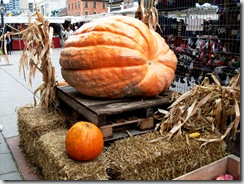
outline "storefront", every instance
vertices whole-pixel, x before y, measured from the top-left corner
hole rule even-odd
[[[59,30],[60,32],[60,30],[59,26],[65,22],[65,17],[47,17],[48,21],[50,22],[50,26],[54,28],[53,41],[53,46],[54,48],[58,48],[61,47],[61,42]],[[29,19],[29,17],[4,17],[4,21],[7,26],[10,25],[20,31],[27,27],[27,26],[29,23],[34,21],[34,18],[30,20]],[[24,43],[21,37],[22,36],[15,34],[17,35],[12,35],[12,50],[20,50],[24,49]]]

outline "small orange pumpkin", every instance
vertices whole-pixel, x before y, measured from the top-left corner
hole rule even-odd
[[[124,16],[110,16],[108,17],[100,18],[85,24],[78,29],[73,36],[70,37],[65,41],[64,48],[61,52],[60,57],[61,72],[63,77],[68,84],[73,87],[82,94],[94,97],[107,98],[139,97],[153,97],[168,89],[172,82],[175,76],[175,72],[177,64],[177,58],[174,53],[169,47],[163,38],[153,30],[151,30],[141,21],[135,18]]]
[[[104,145],[104,141],[102,133],[100,129],[94,124],[89,122],[81,121],[76,123],[68,130],[68,131],[66,135],[65,142],[65,147],[68,155],[72,158],[79,161],[86,161],[91,160],[99,156],[101,153],[103,149]]]

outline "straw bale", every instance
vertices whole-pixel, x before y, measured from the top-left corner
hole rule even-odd
[[[76,161],[70,158],[67,154],[65,150],[65,136],[68,130],[62,129],[57,129],[41,136],[37,143],[36,149],[38,150],[36,157],[36,161],[39,165],[42,170],[43,179],[48,180],[108,180],[109,178],[106,171],[108,167],[108,163],[103,153],[99,156],[93,160],[84,162],[80,161]]]
[[[65,125],[66,117],[58,110],[51,112],[48,113],[38,106],[34,107],[30,105],[26,105],[26,106],[19,107],[17,110],[18,118],[18,126],[20,143],[19,144],[21,150],[29,163],[35,165],[36,153],[36,143],[40,136],[46,133],[47,132],[54,130],[61,127],[65,128],[66,124]]]
[[[115,141],[105,148],[103,153],[94,160],[87,162],[79,162],[69,158],[65,151],[65,147],[64,142],[66,133],[69,127],[67,121],[70,121],[65,113],[58,110],[48,113],[37,107],[27,106],[18,108],[18,122],[20,141],[20,146],[28,162],[34,165],[41,179],[50,180],[106,180],[110,179],[127,180],[170,180],[215,161],[226,156],[226,145],[224,141],[212,142],[202,146],[203,142],[189,138],[187,130],[183,130],[181,136],[172,138],[168,140],[164,139],[149,143],[149,142],[158,138],[162,138],[162,135],[157,131],[141,135],[133,136]],[[219,137],[218,132],[209,132],[205,130],[201,132],[201,138],[212,139]]]
[[[170,180],[203,166],[226,156],[225,149],[226,145],[223,141],[219,142],[208,143],[207,145],[201,147],[202,143],[194,139],[187,139],[184,133],[179,137],[168,140],[165,139],[151,143],[148,142],[161,136],[157,131],[151,133],[130,137],[115,141],[107,150],[106,155],[110,163],[109,174],[111,178],[122,180]],[[210,138],[214,133],[205,134]]]

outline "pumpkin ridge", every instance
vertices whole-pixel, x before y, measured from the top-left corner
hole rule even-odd
[[[147,44],[146,45],[147,47],[145,51],[146,52],[150,50],[151,50],[150,47],[152,43],[151,44],[149,39],[148,41],[148,34],[152,35],[151,34],[151,33],[147,26],[143,23],[140,20],[136,19],[137,23],[141,25],[136,26],[131,21],[127,21],[125,20],[129,20],[131,17],[128,19],[128,17],[119,16],[116,16],[116,20],[111,17],[106,17],[106,19],[112,20],[109,22],[103,20],[104,18],[101,18],[99,25],[95,21],[87,23],[86,28],[81,31],[80,29],[76,34],[81,34],[85,32],[99,31],[103,31],[103,30],[115,33],[116,34],[123,35],[132,39],[135,37],[126,31],[124,30],[129,30],[132,28],[134,28],[140,35]],[[114,23],[118,23],[118,22],[127,27],[128,28],[121,29],[121,27]],[[145,29],[142,30],[146,31],[145,33],[141,30],[141,26],[143,26]],[[117,18],[121,18],[120,17],[122,18],[122,20]]]
[[[152,62],[161,63],[170,68],[174,68],[172,69],[176,70],[177,62],[177,58],[174,53],[169,47],[166,43],[164,39],[158,34],[152,31],[152,33],[155,37],[159,46],[158,51],[155,55],[154,59],[152,59]]]
[[[177,58],[172,50],[168,49],[170,50],[165,54],[164,55],[160,55],[153,60],[153,62],[160,63],[161,63],[166,66],[172,69],[176,70],[178,60],[177,62]]]
[[[119,72],[117,76],[115,72],[113,72],[108,76],[102,76],[102,78],[99,77],[101,76],[96,75],[92,75],[94,73],[102,74],[108,70],[103,68],[101,69],[95,69],[98,71],[86,70],[79,70],[73,71],[62,69],[62,74],[66,79],[66,80],[71,86],[75,84],[77,82],[83,85],[79,86],[75,85],[77,90],[81,92],[83,94],[92,96],[103,97],[102,95],[105,94],[110,98],[116,97],[115,95],[119,94],[119,97],[125,97],[129,90],[130,91],[134,92],[132,88],[138,87],[136,85],[139,83],[144,76],[147,71],[148,67],[146,65],[144,66],[146,71],[141,71],[141,67],[133,67],[131,71],[128,71],[130,75]],[[84,77],[81,77],[79,81],[72,79],[77,79],[77,76],[81,76],[80,71]],[[91,74],[93,77],[93,79],[89,79]],[[107,89],[118,89],[113,91]],[[96,88],[96,90],[95,91],[92,89]],[[133,80],[135,82],[132,82],[132,78]],[[119,70],[119,67],[116,68]],[[126,91],[125,91],[126,88],[128,90]],[[89,88],[87,87],[85,86],[89,86]],[[124,89],[124,90],[123,92],[122,89]],[[68,76],[68,78],[65,77]],[[106,93],[104,92],[107,91]]]
[[[59,61],[61,66],[66,69],[92,69],[99,68],[102,66],[104,68],[109,67],[109,68],[113,67],[132,66],[137,66],[146,64],[145,55],[139,51],[132,49],[124,47],[108,46],[104,46],[103,48],[103,52],[110,51],[110,54],[104,55],[98,54],[98,50],[103,47],[99,48],[95,46],[89,46],[91,47],[83,48],[77,48],[76,51],[73,47],[71,53],[69,48],[67,52],[65,48],[64,51],[65,52],[61,52],[61,56]],[[113,56],[113,49],[117,50],[119,49],[119,47],[122,53],[119,55]],[[92,56],[89,58],[87,58],[87,54],[85,53],[88,53]],[[127,55],[128,52],[131,55]],[[78,54],[81,53],[83,54]]]
[[[156,42],[157,48],[157,50],[154,55],[153,58],[156,58],[160,56],[160,55],[164,55],[166,53],[170,50],[169,46],[167,45],[163,37],[162,37],[157,33],[153,30],[151,30],[151,33],[154,37]]]
[[[125,35],[119,35],[121,38],[122,36],[121,40],[118,36],[117,39],[118,40],[114,41],[110,36],[111,40],[107,41],[104,41],[104,43],[95,43],[91,41],[91,39],[88,41],[84,41],[82,38],[84,33],[82,34],[77,34],[79,35],[73,36],[68,40],[65,43],[65,47],[70,47],[76,48],[74,47],[82,48],[80,47],[98,46],[113,46],[113,47],[117,46],[116,43],[117,45],[116,41],[123,41],[124,40],[123,37],[127,38],[141,48],[140,51],[143,53],[145,53],[145,51],[142,45],[141,45],[133,39],[132,38]],[[89,34],[97,33],[101,33],[101,35],[93,35],[90,37],[95,36],[104,36],[103,33],[107,33],[111,35],[112,36],[116,36],[119,34],[114,33],[110,33],[107,31],[92,31],[94,32],[89,32]],[[134,45],[130,44],[129,45],[127,40],[127,42],[124,41],[123,43],[120,42],[119,45],[120,43],[119,47],[123,47],[128,48],[135,49]],[[123,45],[121,45],[122,43]],[[108,37],[109,39],[109,36]],[[113,45],[114,44],[116,45]],[[129,47],[130,46],[132,47]]]
[[[83,73],[90,72],[88,73],[93,73],[95,71],[96,73],[100,73],[99,69],[100,70],[104,70],[105,71],[109,68],[111,68],[115,70],[117,69],[117,70],[121,68],[119,67],[106,67],[108,68],[102,67],[104,68],[100,68],[86,69],[68,69],[68,70],[63,68],[60,70],[64,70],[74,73],[72,72],[76,72],[81,71]],[[140,67],[142,67],[142,65],[137,65],[139,66],[128,66],[127,65],[126,70],[131,69],[131,70],[135,69],[135,70]],[[145,64],[145,66],[146,70],[148,67],[146,65],[148,64]],[[131,80],[131,78],[128,78],[128,80]],[[133,71],[128,71],[131,72]],[[114,82],[114,79],[113,80]]]
[[[153,67],[155,71],[156,77],[157,75],[158,83],[159,83],[158,88],[160,88],[161,86],[160,92],[164,91],[166,88],[166,83],[165,82],[166,78],[165,74],[158,71],[159,67],[158,69],[158,66],[153,65],[155,66]]]
[[[73,36],[75,35],[87,33],[93,32],[98,31],[96,32],[101,32],[103,31],[117,34],[122,35],[129,38],[133,39],[135,37],[133,36],[124,31],[127,29],[121,29],[121,27],[117,26],[116,25],[116,24],[105,22],[100,22],[99,27],[95,25],[92,24],[93,22],[88,23],[86,24],[91,24],[91,26],[83,31],[77,31]],[[141,32],[138,28],[133,26],[134,25],[127,24],[124,22],[119,22],[122,24],[127,27],[127,28],[132,27],[136,30],[141,34]],[[143,38],[146,40],[144,36]],[[111,20],[113,20],[112,18]],[[92,29],[89,29],[90,28]]]
[[[151,96],[151,95],[155,96],[156,95],[160,92],[164,90],[165,84],[164,86],[160,85],[157,85],[162,82],[160,81],[159,81],[157,73],[154,68],[153,66],[149,66],[149,69],[147,73],[144,77],[138,84],[138,86],[139,88],[144,90],[147,91],[147,94],[144,94],[143,97]],[[160,90],[159,88],[160,86]]]
[[[156,58],[160,56],[161,55],[163,55],[167,53],[168,51],[169,53],[170,48],[169,47],[165,42],[162,47],[164,47],[164,48],[160,50],[162,51],[160,51],[157,53],[156,53],[154,58]],[[159,49],[158,48],[158,50],[159,50]]]
[[[164,79],[162,79],[164,82],[166,79],[167,83],[167,85],[166,83],[164,88],[167,89],[171,84],[174,78],[174,74],[175,72],[172,68],[165,65],[159,64],[160,63],[155,63],[153,66],[157,69],[161,68],[160,69],[161,71],[163,70],[167,70],[167,74],[166,72],[164,73],[160,73],[160,71],[155,70],[156,75],[157,75],[160,82],[161,82],[161,80],[160,74],[162,74]]]
[[[129,82],[130,84],[118,89],[119,90],[109,91],[108,93],[108,87],[110,87],[114,88],[113,85],[115,85],[114,83],[112,83],[103,87],[104,88],[99,88],[96,92],[92,92],[92,94],[88,91],[86,94],[83,90],[83,94],[88,95],[95,96],[93,97],[108,98],[120,98],[134,96],[141,95],[142,92],[141,92],[140,88],[136,87],[138,86],[138,82],[131,84],[130,79],[129,79],[117,84],[116,85],[122,86],[124,83],[128,83]],[[104,96],[102,95],[107,91],[106,96]],[[78,90],[79,92],[79,88],[77,88]],[[137,89],[137,93],[136,91],[135,89]]]
[[[150,42],[147,38],[146,34],[143,34],[145,33],[141,31],[141,29],[134,25],[134,24],[121,21],[122,20],[117,20],[120,22],[130,26],[136,29],[144,39],[147,43],[147,45],[148,49],[146,50],[151,50],[149,49],[150,45]]]
[[[134,22],[128,21],[127,23],[127,20],[129,20],[128,17],[118,16],[116,18],[112,17],[113,18],[109,17],[108,18],[117,20],[119,22],[123,23],[132,27],[136,29],[144,39],[147,43],[147,47],[148,47],[147,49],[148,51],[151,50],[150,47],[153,47],[152,44],[148,38],[150,38],[152,35],[152,33],[150,33],[154,30],[150,30],[148,28],[143,22],[139,21],[141,20],[135,19],[138,20],[138,24],[140,24],[141,24],[141,26],[145,27],[146,29],[143,31],[142,30],[140,26],[140,25],[137,26],[136,27],[137,23],[135,26]],[[147,31],[147,28],[149,30],[147,33],[144,33],[144,31]],[[155,55],[153,52],[152,55]],[[155,30],[154,32],[156,33]],[[151,36],[148,35],[150,34]]]

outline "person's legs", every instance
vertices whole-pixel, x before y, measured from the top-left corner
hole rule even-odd
[[[7,44],[7,54],[10,55],[11,55],[11,44]]]

